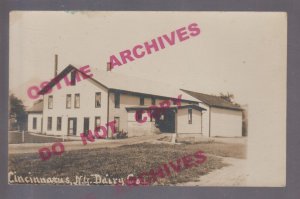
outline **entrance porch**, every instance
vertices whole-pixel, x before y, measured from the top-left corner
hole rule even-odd
[[[126,109],[128,113],[128,137],[139,136],[164,133],[189,134],[202,134],[202,111],[206,110],[196,105],[187,105],[179,107],[177,106],[163,107],[151,107],[143,106],[127,107]],[[194,120],[192,119],[194,115]]]

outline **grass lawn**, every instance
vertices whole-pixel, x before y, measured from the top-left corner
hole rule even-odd
[[[30,134],[26,132],[24,134],[24,143],[45,143],[60,142],[64,139],[61,138],[57,138],[49,137],[37,136]],[[22,143],[22,133],[20,132],[9,132],[8,134],[9,144],[17,144]],[[69,140],[64,140],[67,141]]]
[[[114,178],[125,178],[130,174],[136,175],[142,172],[147,172],[151,169],[155,169],[163,163],[171,161],[175,161],[185,155],[193,154],[197,151],[201,150],[206,154],[211,154],[226,157],[245,158],[245,146],[240,144],[205,143],[185,144],[178,145],[160,144],[154,144],[145,143],[114,148],[89,149],[64,152],[61,157],[55,156],[46,161],[41,161],[38,154],[21,154],[9,155],[9,171],[16,171],[18,176],[28,176],[29,171],[31,176],[42,177],[70,177],[71,181],[75,181],[75,176],[83,175],[88,176],[92,174],[107,175]],[[178,173],[173,172],[170,177],[160,179],[156,184],[163,185],[167,185],[198,180],[199,176],[207,174],[209,172],[226,166],[219,157],[208,155],[206,161],[197,167],[186,169]]]

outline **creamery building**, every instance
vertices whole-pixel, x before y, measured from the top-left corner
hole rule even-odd
[[[122,75],[111,71],[105,71],[94,69],[83,71],[71,65],[69,65],[62,71],[39,92],[44,98],[32,106],[31,110],[36,110],[37,106],[39,111],[28,111],[29,118],[28,121],[28,131],[38,133],[50,135],[81,136],[80,134],[89,130],[93,130],[100,125],[104,126],[111,121],[116,121],[116,130],[128,132],[129,137],[155,134],[162,133],[170,133],[180,135],[199,136],[212,137],[216,136],[229,137],[238,137],[242,136],[242,109],[238,106],[230,103],[218,97],[180,89],[172,86],[141,78]],[[168,107],[161,110],[160,105],[169,100]],[[156,117],[150,117],[147,112],[156,111]],[[146,119],[141,123],[137,121],[137,116]],[[108,128],[108,138],[112,136],[110,128]],[[136,112],[144,113],[140,115]]]

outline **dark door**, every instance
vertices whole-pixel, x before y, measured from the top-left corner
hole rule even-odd
[[[84,120],[84,129],[83,130],[85,134],[88,134],[89,128],[89,118],[85,117]]]
[[[161,115],[159,119],[155,121],[159,128],[161,132],[172,133],[176,132],[175,131],[175,112],[173,110],[167,109]]]
[[[41,133],[43,133],[43,118],[41,118]]]
[[[68,135],[76,135],[77,127],[77,118],[68,118]]]

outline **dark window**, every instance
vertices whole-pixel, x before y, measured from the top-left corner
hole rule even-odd
[[[136,121],[141,121],[142,119],[142,112],[143,114],[142,110],[137,110],[136,113]]]
[[[76,71],[72,71],[71,74],[71,84],[73,87],[76,83]]]
[[[191,124],[192,124],[192,109],[188,109],[188,123]]]
[[[101,107],[101,92],[96,92],[95,95],[95,106],[96,108]]]
[[[61,131],[62,121],[62,117],[57,117],[57,131]]]
[[[115,93],[115,108],[120,108],[120,93]]]
[[[67,94],[66,99],[66,108],[69,109],[71,108],[71,94]]]
[[[155,105],[155,98],[151,98],[151,104],[154,105]]]
[[[33,127],[31,128],[36,129],[37,127],[37,118],[35,117],[33,117]]]
[[[49,96],[48,97],[48,109],[53,109],[53,96],[51,95]]]
[[[101,126],[101,117],[95,117],[95,129],[98,129],[96,128]]]
[[[74,107],[76,108],[80,108],[80,94],[75,94]]]
[[[120,118],[118,117],[114,117],[115,122],[116,120],[115,126],[116,130],[115,128],[116,132],[119,132],[120,125],[119,127],[120,123]]]
[[[144,105],[144,97],[140,97],[140,105]]]
[[[47,130],[52,130],[52,117],[48,117]]]

